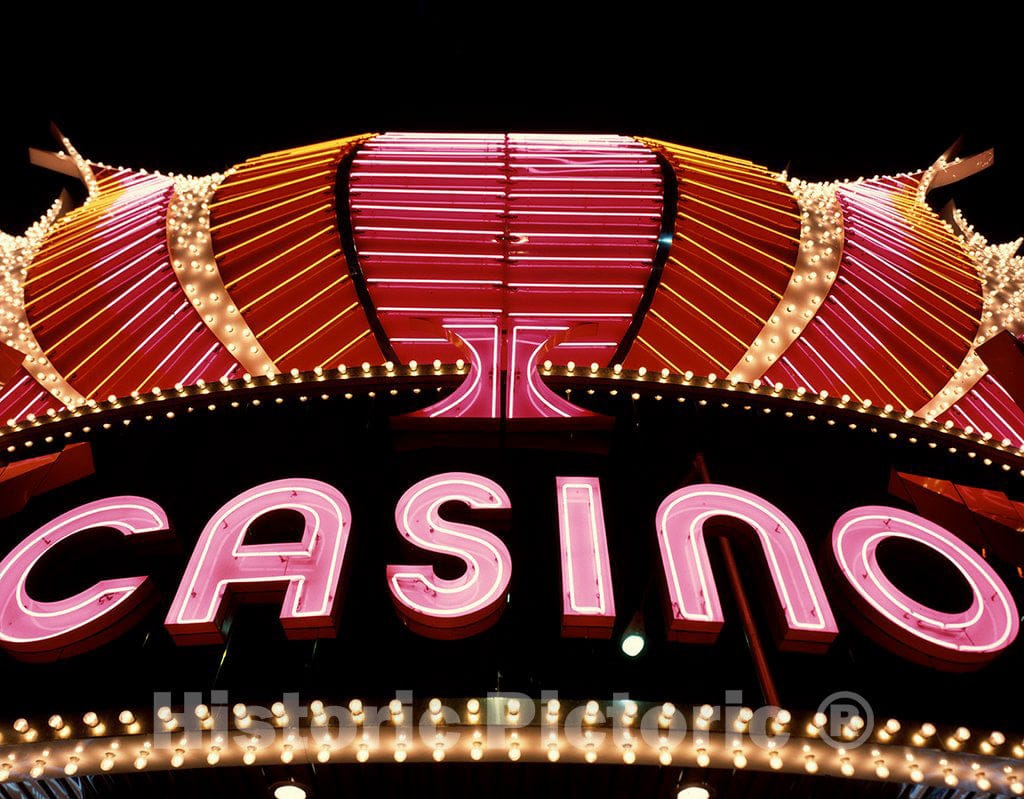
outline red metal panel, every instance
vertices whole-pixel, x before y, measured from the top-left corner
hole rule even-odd
[[[787,284],[796,259],[800,220],[795,199],[777,175],[753,163],[662,142],[643,140],[669,160],[677,178],[679,197],[675,233],[663,276],[637,338],[624,364],[627,368],[668,366],[675,371],[727,374],[763,328]]]
[[[88,398],[129,395],[132,391],[219,378],[233,371],[236,364],[194,313],[170,267],[166,245],[166,214],[174,183],[169,178],[113,169],[99,175],[100,192],[85,205],[67,215],[45,241],[30,268],[25,285],[25,306],[32,329],[50,361],[78,391]]]
[[[844,215],[845,245],[838,277],[824,304],[800,338],[766,377],[791,385],[795,383],[816,391],[823,390],[915,410],[934,396],[957,370],[976,333],[981,310],[981,292],[976,269],[955,237],[917,196],[920,175],[885,178],[842,186],[838,189]]]
[[[364,136],[273,153],[254,158],[234,168],[215,193],[211,208],[211,231],[213,247],[222,278],[249,327],[280,370],[335,366],[339,361],[380,363],[383,359],[352,283],[337,226],[335,184],[339,162]]]

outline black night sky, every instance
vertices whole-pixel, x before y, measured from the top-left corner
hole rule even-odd
[[[956,17],[940,18],[934,9],[860,3],[829,9],[768,3],[754,11],[726,5],[714,13],[693,4],[458,4],[421,0],[317,11],[282,6],[263,16],[240,11],[221,21],[172,9],[162,22],[105,13],[99,4],[80,8],[74,20],[36,19],[5,26],[9,46],[1,54],[5,105],[0,117],[0,230],[19,232],[43,212],[62,181],[27,163],[27,146],[53,148],[47,124],[54,119],[87,158],[128,166],[198,174],[221,169],[262,152],[370,130],[447,130],[598,131],[649,135],[750,159],[807,179],[852,178],[924,168],[962,134],[965,155],[995,146],[996,166],[932,200],[943,204],[952,195],[978,229],[997,242],[1024,234],[1024,140],[1015,121],[1024,83],[1012,27],[974,2]]]

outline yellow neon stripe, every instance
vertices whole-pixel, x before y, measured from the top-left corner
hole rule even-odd
[[[647,341],[643,337],[638,335],[637,340],[640,344],[649,350],[658,358],[662,359],[662,361],[676,372],[681,374],[683,371],[679,367]]]
[[[664,324],[674,331],[679,337],[687,341],[690,345],[701,353],[720,368],[727,372],[726,367],[674,325],[654,309],[652,308],[648,311]]]
[[[251,212],[210,227],[211,232],[232,226],[247,219],[265,214],[272,210],[327,191],[327,187],[317,187],[319,188],[300,194],[291,196],[285,199],[271,205],[261,207]]]
[[[686,179],[684,169],[684,175],[679,178],[680,187],[686,184],[691,184],[701,186],[711,191],[730,197],[748,205],[756,206],[787,217],[800,221],[802,216],[794,212],[775,206],[769,205],[745,196],[733,193],[719,187],[696,180]]]
[[[278,326],[329,291],[333,289],[340,284],[347,280],[349,276],[345,274],[335,280],[297,306],[293,308],[287,313],[279,318],[261,332],[261,336],[266,336]]]
[[[361,340],[370,334],[371,331],[368,329],[362,333],[342,347],[342,348],[333,354],[320,365],[324,369],[329,364],[342,355],[346,351]]]
[[[728,337],[733,339],[740,347],[745,349],[747,344],[720,323],[714,318],[694,304],[670,285],[663,281],[658,288],[663,287],[671,294],[698,314],[709,321]]]
[[[777,263],[783,267],[787,272],[792,272],[796,265],[788,263],[782,259],[765,252],[757,247],[731,235],[720,229],[702,220],[695,217],[691,217],[679,211],[678,216],[691,221],[717,233],[739,245],[755,252],[769,260]],[[682,235],[677,232],[677,236]]]
[[[318,328],[290,348],[276,360],[283,362],[290,354],[316,336],[326,328],[333,324],[359,305],[358,300],[343,310],[333,318],[324,323]]]
[[[291,218],[285,222],[245,240],[225,250],[219,252],[215,252],[215,257],[219,259],[237,250],[248,246],[257,241],[292,225],[306,218],[322,212],[330,208],[330,204],[324,204],[306,213]]]
[[[305,267],[300,271],[292,274],[285,280],[247,303],[239,309],[243,313],[262,301],[272,294],[279,292],[285,286],[292,282],[329,259],[341,253],[339,250],[335,250]]]
[[[713,251],[685,235],[681,233],[676,233],[677,237],[681,238],[714,258],[762,288],[771,295],[779,299],[783,296],[777,291],[758,280]]]
[[[741,309],[763,325],[767,322],[753,311],[741,303],[731,295],[710,281],[698,272],[687,266],[673,256],[669,256],[669,260],[688,272],[734,305]]]
[[[328,232],[336,229],[333,225],[329,225],[318,231],[289,248],[277,254],[248,271],[234,278],[224,285],[229,289],[241,281],[247,279],[269,265],[297,250],[304,247],[310,242]],[[340,253],[340,250],[335,249],[333,253]]]
[[[714,209],[719,212],[739,220],[744,223],[757,227],[782,238],[788,242],[799,244],[800,240],[799,236],[791,236],[783,231],[740,215],[722,206],[708,202],[695,196],[689,196],[684,199],[687,204],[691,203],[700,204]],[[678,216],[684,216],[683,212],[679,212]]]
[[[285,169],[268,172],[257,175],[237,179],[232,176],[222,183],[220,188],[226,189],[248,183],[257,182],[264,182],[275,175],[292,174],[301,170],[291,167]],[[264,191],[272,190],[317,178],[323,178],[324,170],[311,170],[302,177],[281,183],[275,183]],[[210,204],[211,209],[231,202],[236,197],[226,197]],[[334,159],[327,159],[322,163],[329,164],[333,163]],[[251,192],[253,193],[240,195],[242,197],[247,197],[260,192]]]
[[[684,177],[687,171],[718,178],[718,179],[752,187],[770,194],[776,194],[789,200],[795,204],[796,201],[792,194],[787,190],[766,186],[760,185],[744,180],[708,170],[702,169],[692,165],[684,165],[683,169]],[[781,208],[778,208],[779,212],[786,213],[799,219],[799,215]]]

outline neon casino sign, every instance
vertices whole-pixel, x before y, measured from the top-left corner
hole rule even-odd
[[[196,543],[166,617],[165,626],[178,645],[217,643],[232,602],[282,596],[279,618],[288,638],[334,637],[343,586],[342,575],[353,520],[349,504],[339,489],[318,480],[293,478],[260,484],[234,497],[213,514]],[[830,546],[837,570],[864,619],[879,632],[877,639],[904,656],[951,670],[981,666],[1011,645],[1019,632],[1018,610],[1009,589],[992,567],[952,532],[909,511],[887,506],[863,506],[847,511],[835,522]],[[712,525],[753,531],[767,570],[781,649],[823,652],[839,632],[826,592],[802,533],[788,516],[761,496],[730,486],[702,482],[673,491],[662,501],[654,520],[664,581],[668,637],[679,641],[714,642],[725,621],[705,541]],[[513,504],[501,485],[484,476],[450,471],[422,479],[398,499],[394,514],[397,532],[416,549],[462,560],[463,572],[455,578],[440,577],[430,565],[388,564],[385,577],[397,613],[414,632],[434,638],[462,638],[491,627],[501,614],[514,565],[508,549],[498,536],[478,526],[445,518],[442,507],[453,502],[479,512],[508,511]],[[56,601],[36,601],[25,588],[30,573],[53,546],[94,528],[111,528],[125,536],[146,536],[169,530],[168,516],[156,502],[137,496],[116,496],[87,503],[58,516],[23,539],[0,563],[0,647],[23,660],[52,661],[102,645],[133,623],[155,598],[150,576],[102,580],[71,597]],[[591,477],[556,478],[563,635],[610,638],[616,615],[600,481]],[[912,599],[887,576],[878,558],[878,547],[888,539],[904,539],[928,548],[954,566],[971,591],[971,605],[963,612],[945,613]],[[258,518],[277,510],[297,511],[304,523],[300,541],[246,544],[246,533]]]

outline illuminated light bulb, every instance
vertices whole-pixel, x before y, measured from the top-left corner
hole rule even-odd
[[[593,763],[597,761],[598,756],[597,752],[593,749],[589,749],[584,753],[584,758],[587,763]],[[553,750],[556,755],[557,755],[557,750]],[[552,759],[557,761],[557,756]],[[551,753],[549,750],[549,759]]]
[[[521,757],[521,751],[520,747],[518,743],[513,743],[510,747],[508,751],[508,758],[514,762],[518,761]]]
[[[710,764],[710,756],[706,749],[702,748],[698,748],[696,754],[696,762],[700,767],[705,768]]]
[[[961,726],[956,729],[954,733],[955,739],[962,743],[967,741],[971,736],[970,730],[968,728]]]
[[[900,730],[901,726],[899,721],[895,719],[889,718],[885,723],[884,728],[887,733],[891,735],[895,735]]]
[[[584,721],[588,724],[594,724],[597,722],[597,718],[599,711],[599,703],[593,700],[587,702],[585,708]]]
[[[1012,792],[1017,795],[1021,795],[1024,791],[1024,785],[1018,777],[1014,776],[1009,781],[1009,786]]]
[[[78,769],[79,758],[72,755],[64,768],[64,773],[68,776],[73,776],[77,773]]]
[[[171,758],[171,764],[173,768],[178,768],[182,766],[184,762],[185,754],[183,749],[177,748]]]
[[[456,368],[459,370],[463,370],[465,367],[465,363],[464,359],[460,358],[456,360]]]
[[[370,754],[368,749],[365,745],[361,745],[356,754],[356,758],[358,762],[363,763],[368,762]]]
[[[662,746],[659,751],[658,759],[660,764],[664,766],[670,765],[672,761],[672,755],[668,748]]]
[[[736,749],[733,753],[733,762],[735,767],[741,769],[746,767],[748,761],[742,750]]]
[[[371,370],[371,366],[369,362],[363,362],[361,366],[363,373],[368,374]]]
[[[909,775],[912,782],[918,783],[924,780],[924,776],[922,769],[916,764],[911,764],[909,768]]]
[[[549,723],[555,723],[558,721],[560,709],[560,702],[556,699],[550,699],[547,703],[547,719]]]
[[[476,723],[479,721],[480,705],[479,699],[472,698],[467,701],[466,706],[468,719],[472,723]],[[549,713],[550,711],[550,701],[549,703]]]
[[[988,791],[991,789],[992,785],[991,781],[986,777],[984,773],[979,773],[977,777],[976,782],[978,788],[983,791]]]
[[[11,764],[5,762],[5,763],[0,764],[0,782],[5,781],[9,778],[12,767]]]
[[[633,724],[638,714],[638,707],[637,703],[628,699],[624,705],[622,720],[626,726]]]
[[[807,754],[804,759],[804,765],[805,771],[812,774],[817,773],[819,767],[813,754]]]
[[[847,777],[850,777],[854,775],[855,771],[854,767],[850,762],[848,758],[842,758],[840,770],[843,775]]]
[[[470,755],[472,760],[478,761],[482,758],[483,754],[483,748],[481,743],[477,741],[474,741],[471,750]]]
[[[325,744],[320,747],[317,753],[317,760],[321,763],[325,763],[329,761],[331,752],[329,745]]]
[[[875,772],[877,777],[881,779],[887,779],[890,773],[889,769],[883,760],[875,760]]]
[[[288,718],[285,705],[279,701],[271,704],[271,711],[276,720],[276,723],[280,726],[285,726],[288,722]]]
[[[26,718],[18,718],[13,722],[12,726],[15,731],[21,734],[24,734],[30,730],[30,726]]]
[[[205,720],[211,717],[211,712],[208,706],[204,704],[200,704],[195,707],[194,713],[197,718],[201,720]]]
[[[674,704],[667,702],[663,704],[658,718],[659,726],[664,727],[670,726],[676,711]]]
[[[546,371],[550,371],[553,365],[552,361],[548,359],[543,362],[543,369]]]
[[[778,751],[772,751],[769,757],[769,764],[772,769],[776,770],[781,769],[783,765],[783,761],[781,756]]]
[[[63,720],[61,716],[56,714],[51,716],[48,720],[48,726],[53,729],[58,731],[62,729],[65,725]]]
[[[622,757],[625,764],[630,765],[634,764],[636,761],[636,753],[631,747],[624,749]]]
[[[960,749],[960,743],[954,736],[949,736],[944,743],[946,748],[954,751]]]
[[[285,744],[280,755],[280,761],[286,764],[292,762],[294,755],[294,747],[290,744]]]
[[[315,716],[319,716],[324,715],[325,706],[322,700],[317,699],[312,701],[309,706],[310,713]]]
[[[256,758],[255,748],[251,746],[247,746],[242,758],[244,765],[251,765],[255,762]]]
[[[108,752],[103,757],[100,764],[101,771],[109,771],[113,768],[115,760],[115,754]]]
[[[506,716],[511,721],[517,720],[520,712],[520,700],[513,698],[508,701],[506,707]]]
[[[138,770],[144,770],[148,764],[148,760],[147,757],[140,754],[141,755],[137,756],[133,762],[134,767]]]
[[[993,731],[989,736],[988,741],[994,746],[999,746],[1006,742],[1005,735],[998,731]]]

